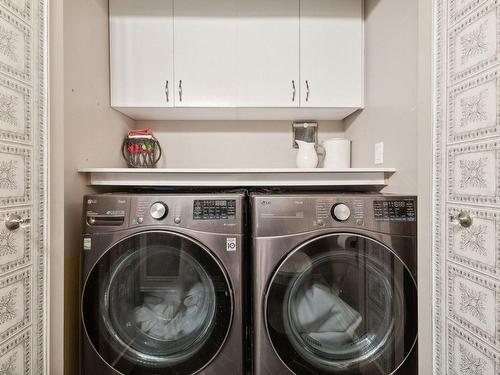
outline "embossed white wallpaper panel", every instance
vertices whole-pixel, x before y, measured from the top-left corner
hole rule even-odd
[[[47,152],[47,73],[47,32],[46,27],[47,5],[45,0],[0,0],[0,375],[25,374],[46,374],[46,290],[46,262]],[[8,216],[14,214],[18,215],[26,221],[18,230],[10,230],[6,228],[4,221]]]
[[[500,375],[500,4],[500,0],[435,0],[435,72],[434,181],[434,275],[435,279],[434,304],[434,373],[444,375]],[[473,217],[473,224],[468,228],[457,225],[456,218],[463,211]]]

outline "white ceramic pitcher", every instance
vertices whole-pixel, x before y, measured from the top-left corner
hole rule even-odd
[[[324,141],[322,145],[325,152],[325,156],[323,164],[323,168],[330,169],[345,169],[350,168],[351,164],[351,141],[347,139],[341,138],[332,138]]]
[[[318,164],[318,156],[316,150],[316,143],[310,143],[300,140],[296,140],[297,144],[298,144],[299,148],[296,159],[296,164],[298,168],[316,168]]]

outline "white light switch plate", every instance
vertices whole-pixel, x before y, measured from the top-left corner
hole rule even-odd
[[[375,151],[374,162],[376,165],[383,164],[384,160],[384,146],[383,142],[380,142],[375,144]]]

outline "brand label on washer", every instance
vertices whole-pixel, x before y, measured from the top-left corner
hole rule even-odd
[[[231,252],[233,252],[237,250],[237,239],[235,238],[227,238],[226,241],[226,251]]]

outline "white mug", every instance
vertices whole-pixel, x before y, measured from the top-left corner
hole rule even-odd
[[[330,169],[346,169],[351,167],[351,141],[347,139],[341,138],[330,138],[332,139],[325,140],[322,144],[323,148],[325,152],[325,156],[323,164],[323,168]]]

